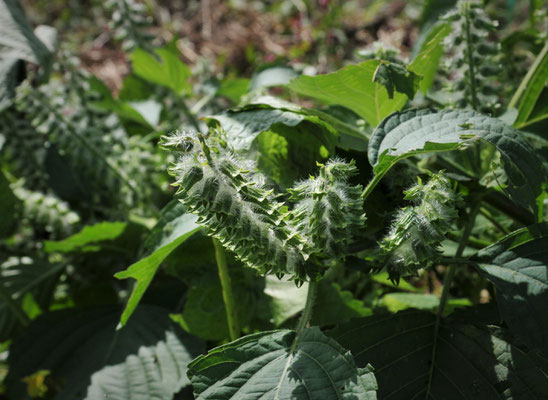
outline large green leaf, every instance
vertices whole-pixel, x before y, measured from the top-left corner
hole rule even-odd
[[[57,390],[54,400],[75,399],[112,399],[121,400],[172,399],[173,395],[189,382],[186,376],[186,365],[203,350],[203,345],[196,339],[184,333],[170,321],[167,310],[151,306],[142,306],[135,313],[134,317],[123,330],[115,331],[121,309],[114,307],[106,307],[90,309],[86,311],[66,310],[50,313],[38,318],[28,329],[22,337],[14,342],[10,350],[10,368],[6,383],[10,398],[29,399],[22,379],[40,370],[48,370]]]
[[[518,111],[518,115],[514,124],[515,127],[520,128],[527,125],[539,97],[545,86],[548,81],[548,43],[546,43],[540,53],[524,78],[515,94],[511,100],[508,107],[516,107]]]
[[[546,309],[548,302],[548,224],[544,223],[521,229],[507,236],[496,243],[478,252],[473,259],[479,263],[478,268],[481,274],[491,281],[495,286],[498,305],[501,315],[511,330],[522,339],[530,347],[537,347],[548,355],[548,316]]]
[[[124,222],[102,222],[94,225],[86,226],[79,232],[61,241],[44,241],[44,250],[49,253],[56,252],[66,253],[79,250],[84,251],[97,250],[101,247],[96,244],[106,241],[114,240],[124,232],[127,224]]]
[[[539,209],[543,198],[543,188],[548,181],[547,175],[543,165],[536,156],[534,150],[518,131],[498,119],[489,117],[470,110],[443,110],[438,112],[426,109],[394,113],[382,121],[371,136],[368,151],[368,157],[376,175],[382,176],[399,160],[418,154],[440,152],[464,148],[474,141],[481,139],[496,147],[500,153],[503,166],[508,178],[508,185],[505,189],[515,202],[529,209],[540,217]]]
[[[189,93],[191,89],[190,85],[187,81],[191,74],[190,69],[180,60],[178,55],[166,48],[155,49],[155,55],[138,48],[130,56],[135,74],[146,80],[173,90],[178,95]]]
[[[369,60],[356,65],[350,65],[331,74],[314,76],[302,76],[294,80],[289,84],[289,88],[299,94],[317,99],[327,104],[336,104],[344,106],[352,110],[365,119],[370,125],[375,126],[385,117],[392,112],[400,109],[406,104],[407,96],[398,92],[390,99],[387,90],[380,84],[374,82],[373,78],[377,69],[382,62],[378,60]]]
[[[200,226],[196,224],[197,217],[192,214],[187,214],[184,206],[175,199],[164,208],[160,219],[145,243],[145,249],[147,256],[130,266],[126,270],[116,273],[115,278],[122,279],[132,278],[137,280],[135,286],[120,320],[122,326],[125,324],[135,309],[150,283],[160,265],[171,252],[192,235],[200,230]]]
[[[376,399],[376,384],[372,370],[368,365],[363,369],[356,368],[352,356],[335,341],[326,337],[318,328],[308,328],[303,333],[293,353],[291,349],[295,336],[294,331],[282,331],[266,332],[250,335],[223,346],[211,350],[207,355],[199,357],[190,364],[188,374],[191,380],[197,399],[259,399],[263,400],[276,399],[283,400],[296,399],[320,399],[325,400],[336,399],[341,400],[345,399],[360,400]]]
[[[419,86],[424,93],[432,85],[442,51],[442,40],[449,32],[449,28],[445,25],[435,29],[419,53],[402,74],[385,73],[383,85],[375,82],[375,77],[380,77],[375,73],[379,70],[389,72],[385,61],[375,60],[369,60],[357,65],[350,65],[331,74],[315,76],[301,76],[290,83],[289,88],[302,95],[309,96],[329,104],[336,104],[344,106],[352,110],[365,119],[370,125],[375,126],[384,118],[391,113],[401,109],[406,103],[408,98],[404,93],[413,96]],[[401,92],[395,93],[392,98],[386,90],[392,88]],[[419,82],[419,77],[424,77],[424,82]]]
[[[360,367],[369,363],[374,367],[379,389],[379,398],[392,400],[427,399],[497,400],[544,399],[548,396],[548,378],[525,351],[514,345],[504,330],[498,328],[467,325],[450,319],[441,321],[434,358],[432,359],[436,315],[424,311],[408,310],[394,315],[380,315],[353,320],[331,331],[327,334],[353,353],[356,364]],[[430,373],[431,385],[427,396]]]
[[[273,325],[277,327],[283,324],[287,320],[303,310],[306,302],[308,283],[304,283],[301,287],[297,287],[293,281],[285,279],[280,279],[268,274],[265,278],[265,284],[264,293],[267,297],[272,318]]]

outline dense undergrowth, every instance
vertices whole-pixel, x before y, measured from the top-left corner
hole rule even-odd
[[[256,66],[269,57],[248,47],[248,67],[257,67],[249,79],[228,66],[216,69],[203,60],[191,66],[181,60],[180,41],[163,42],[152,1],[111,0],[102,9],[119,55],[129,59],[130,71],[121,81],[107,84],[83,67],[64,31],[43,25],[33,28],[18,0],[0,1],[0,336],[3,372],[2,398],[97,399],[548,399],[548,229],[546,224],[548,89],[547,15],[540,0],[501,9],[497,2],[443,1],[408,2],[404,10],[416,10],[415,39],[398,49],[377,42],[364,49],[354,48],[338,22],[353,11],[340,2],[269,2],[271,14],[299,16],[287,26],[310,40],[287,48],[288,61]],[[345,67],[317,75],[339,57],[347,58]],[[202,16],[202,37],[211,39],[212,19]],[[368,13],[400,2],[371,1]],[[246,7],[230,1],[231,10]],[[382,27],[398,23],[379,21]]]

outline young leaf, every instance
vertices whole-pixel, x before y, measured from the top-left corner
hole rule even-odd
[[[364,369],[356,368],[351,355],[333,340],[328,338],[317,328],[309,328],[304,331],[294,351],[290,352],[295,335],[294,331],[280,331],[266,332],[250,335],[228,344],[211,350],[207,355],[199,357],[190,364],[188,373],[197,399],[237,399],[241,398],[270,400],[279,399],[334,399],[371,400],[376,399],[376,383],[371,367],[366,365]]]
[[[178,246],[195,233],[202,229],[196,223],[197,218],[193,215],[186,212],[186,208],[175,199],[164,208],[160,219],[145,243],[145,247],[148,255],[132,265],[125,270],[117,273],[114,276],[119,279],[135,278],[137,281],[123,313],[120,322],[121,326],[125,325],[127,321],[135,309],[150,283],[160,265],[169,254]]]
[[[38,318],[21,337],[16,340],[10,349],[10,370],[6,382],[10,398],[27,399],[25,387],[21,379],[39,370],[49,370],[57,392],[54,400],[83,399],[95,400],[107,398],[129,400],[161,399],[170,400],[177,391],[189,384],[185,371],[190,360],[203,351],[203,343],[185,333],[170,321],[167,310],[152,306],[142,306],[123,330],[115,331],[120,311],[119,307],[105,307],[89,309],[85,311],[65,310],[50,313]]]
[[[544,223],[524,228],[514,232],[492,245],[478,252],[472,259],[479,263],[477,267],[480,273],[494,284],[499,308],[501,315],[512,331],[524,341],[528,347],[537,347],[548,355],[548,317],[546,311],[548,300],[548,224]]]
[[[146,80],[173,90],[178,95],[185,94],[191,92],[191,86],[187,81],[191,74],[189,67],[184,64],[179,58],[177,54],[166,48],[156,49],[155,55],[141,49],[137,48],[132,53],[130,57],[135,74]]]
[[[86,226],[79,232],[61,241],[44,241],[44,250],[48,253],[56,252],[67,253],[80,250],[85,251],[98,249],[100,246],[93,246],[101,242],[115,239],[122,234],[126,227],[127,223],[123,222],[102,222],[94,225]]]
[[[518,131],[497,119],[486,116],[470,110],[443,110],[438,112],[426,109],[395,112],[381,122],[371,137],[367,155],[376,175],[382,176],[399,160],[418,154],[440,152],[461,149],[476,140],[482,139],[494,146],[500,152],[503,165],[510,184],[505,189],[515,202],[530,210],[540,218],[540,212],[543,195],[543,188],[548,180],[544,166],[537,158],[533,148],[522,137]]]
[[[548,378],[536,364],[533,358],[513,343],[504,330],[493,327],[467,325],[453,320],[442,320],[435,354],[433,355],[434,330],[436,317],[433,313],[415,310],[407,310],[394,315],[379,315],[353,320],[327,333],[344,347],[350,349],[358,366],[363,366],[369,363],[374,366],[381,399],[402,400],[430,398],[437,399],[449,398],[466,400],[475,399],[511,400],[522,399],[544,399],[548,394]],[[431,363],[435,364],[430,378],[429,373]],[[429,377],[432,383],[428,388]]]

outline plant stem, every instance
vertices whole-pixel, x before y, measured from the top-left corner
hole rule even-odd
[[[375,175],[373,178],[366,187],[362,193],[362,196],[364,200],[368,197],[384,175],[390,168],[388,168],[383,172]]]
[[[196,117],[190,110],[187,105],[185,101],[182,97],[176,96],[177,100],[183,112],[189,121],[198,132],[200,132],[200,128],[199,123]]]
[[[7,292],[2,284],[0,284],[0,298],[7,306],[21,324],[25,327],[31,323],[30,319],[17,302],[13,300],[12,296]]]
[[[470,88],[471,104],[472,108],[477,111],[478,109],[478,103],[476,89],[477,84],[475,74],[475,66],[473,56],[473,47],[471,34],[470,29],[470,13],[468,4],[464,3],[465,10],[464,10],[466,14],[464,19],[465,23],[465,27],[467,50],[467,56],[468,60]]]
[[[450,286],[456,270],[456,265],[451,265],[446,273],[443,284],[443,289],[436,317],[433,344],[427,389],[425,398],[428,399],[430,394],[431,387],[436,355],[440,324],[444,309],[448,299]],[[460,259],[463,253],[474,225],[480,206],[479,200],[473,207],[470,213],[468,222],[464,230],[455,255],[455,259]]]
[[[233,341],[239,338],[240,332],[237,314],[233,295],[230,276],[228,271],[228,267],[225,250],[217,239],[212,238],[214,247],[218,270],[226,312],[230,338]]]
[[[308,324],[311,318],[316,295],[317,286],[317,282],[309,282],[308,287],[307,296],[305,306],[298,324],[296,328],[296,333],[294,341],[292,345],[290,353],[293,354],[300,339],[302,333]]]

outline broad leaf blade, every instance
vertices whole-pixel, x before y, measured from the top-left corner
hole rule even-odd
[[[125,270],[117,273],[115,277],[119,279],[123,279],[132,278],[137,280],[135,286],[120,320],[121,327],[125,324],[137,306],[153,278],[160,265],[171,252],[192,235],[200,230],[200,226],[196,224],[197,217],[191,214],[187,214],[184,206],[175,199],[164,208],[161,218],[145,243],[145,248],[148,255],[132,265]]]
[[[368,157],[377,175],[383,175],[399,160],[418,154],[440,152],[464,148],[476,140],[484,140],[497,148],[501,155],[502,162],[510,184],[505,189],[515,202],[532,211],[539,217],[539,205],[543,197],[543,188],[548,180],[543,164],[538,160],[532,147],[523,138],[518,131],[499,120],[471,111],[443,110],[438,112],[425,109],[394,113],[381,122],[374,132],[369,142]]]
[[[93,249],[97,247],[93,245],[106,241],[114,240],[123,233],[127,225],[125,222],[102,222],[94,225],[86,226],[79,232],[61,241],[44,241],[44,250],[48,253],[57,252],[66,253],[81,250],[86,251],[86,247]]]
[[[529,346],[538,348],[548,355],[548,318],[545,307],[548,303],[548,224],[544,223],[521,229],[509,235],[493,245],[481,250],[473,259],[479,263],[478,268],[481,274],[492,282],[496,289],[497,300],[502,318],[506,321],[510,329]]]
[[[531,357],[511,342],[507,335],[502,335],[500,329],[467,325],[451,320],[443,320],[439,332],[436,353],[432,359],[435,322],[436,316],[430,312],[409,310],[393,315],[380,315],[354,320],[327,333],[344,347],[350,349],[359,367],[371,363],[375,369],[381,399],[404,400],[425,398],[431,362],[434,362],[430,395],[434,399],[488,400],[542,399],[548,394],[548,379]]]
[[[362,117],[371,125],[375,126],[385,117],[392,112],[400,109],[406,104],[407,96],[397,92],[390,100],[387,90],[372,80],[381,61],[377,60],[369,60],[356,65],[350,65],[340,70],[330,74],[315,76],[302,76],[294,80],[289,84],[289,88],[301,95],[312,97],[328,104],[336,104],[344,106],[352,110]]]
[[[150,306],[141,306],[128,326],[120,331],[114,331],[121,311],[116,306],[91,309],[85,311],[67,310],[46,314],[35,321],[21,338],[15,341],[10,352],[10,371],[6,381],[11,398],[27,399],[26,390],[21,379],[39,370],[50,370],[52,377],[58,384],[55,400],[74,399],[102,399],[106,397],[115,399],[136,400],[155,398],[168,400],[182,387],[190,383],[184,373],[190,360],[202,351],[203,345],[197,340],[184,333],[171,322],[166,309]]]
[[[304,331],[294,353],[290,352],[295,335],[293,331],[283,331],[265,332],[247,336],[226,345],[211,350],[207,355],[199,357],[189,365],[189,376],[193,385],[197,399],[295,399],[344,399],[361,400],[376,399],[376,386],[374,376],[370,369],[360,370],[356,368],[351,355],[337,343],[323,335],[318,328],[309,328]]]

